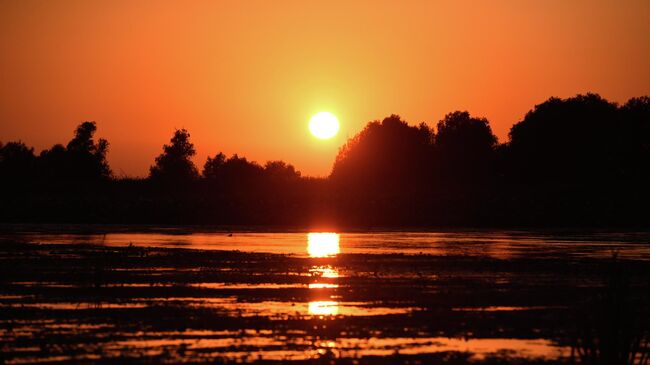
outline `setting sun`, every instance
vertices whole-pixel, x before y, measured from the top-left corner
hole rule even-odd
[[[328,139],[334,137],[338,133],[339,127],[339,122],[337,117],[331,113],[327,112],[319,112],[313,116],[310,120],[309,125],[310,132],[316,137],[320,139]]]

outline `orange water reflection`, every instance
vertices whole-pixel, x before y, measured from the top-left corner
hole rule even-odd
[[[307,251],[310,257],[315,258],[322,258],[334,256],[340,253],[340,237],[338,233],[324,232],[313,232],[307,234]],[[330,265],[315,265],[309,271],[315,282],[309,284],[309,289],[314,289],[319,291],[324,290],[327,295],[329,289],[334,289],[338,288],[338,284],[331,282],[339,277],[339,271]],[[332,300],[331,294],[326,297],[321,299],[310,301],[308,304],[308,314],[316,316],[335,316],[339,314],[339,302]]]
[[[340,253],[340,245],[339,247],[340,236],[338,233],[324,232],[313,232],[307,234],[307,250],[310,257],[318,258],[335,256]]]
[[[339,278],[340,275],[337,269],[329,265],[325,265],[327,266],[313,266],[309,271],[309,272],[312,277],[319,278],[333,278],[331,279]]]
[[[309,289],[314,291],[320,298],[317,300],[313,300],[308,303],[308,315],[325,316],[335,316],[339,314],[339,302],[332,300],[333,298],[331,290],[339,288],[339,285],[333,281],[339,277],[339,273],[337,269],[329,265],[324,266],[315,266],[310,269],[311,276],[315,278],[315,282],[309,284]]]
[[[333,289],[338,288],[338,284],[326,283],[310,283],[308,286],[309,289]]]
[[[334,301],[314,301],[309,303],[308,310],[309,315],[333,316],[338,314],[339,309],[338,302]]]
[[[407,254],[414,254],[483,256],[505,259],[525,255],[543,254],[546,258],[564,258],[568,255],[584,258],[611,258],[611,251],[618,251],[621,258],[650,261],[650,246],[635,243],[648,241],[648,232],[617,232],[586,234],[570,234],[556,235],[537,232],[507,231],[476,231],[416,232],[382,232],[344,233],[345,253],[381,254],[397,252]],[[125,247],[131,244],[139,248],[162,247],[183,247],[205,250],[242,250],[248,252],[291,254],[305,253],[313,257],[333,256],[339,253],[338,243],[331,245],[320,242],[331,240],[337,243],[340,235],[336,233],[316,232],[307,234],[308,241],[315,238],[314,251],[305,252],[305,233],[279,233],[235,232],[232,236],[221,231],[208,232],[186,228],[166,229],[153,227],[143,228],[147,232],[123,232],[124,227],[115,227],[115,232],[86,234],[68,233],[36,233],[16,227],[16,233],[0,233],[0,239],[53,244],[93,244],[115,247]],[[328,252],[322,248],[329,247],[335,248]]]

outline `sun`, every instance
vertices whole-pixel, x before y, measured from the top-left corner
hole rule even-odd
[[[309,125],[310,132],[317,138],[322,139],[329,139],[333,137],[338,133],[339,129],[339,122],[336,116],[331,113],[327,112],[319,112],[313,116],[310,120]]]

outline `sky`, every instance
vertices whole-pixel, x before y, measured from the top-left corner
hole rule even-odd
[[[77,124],[87,120],[98,122],[97,136],[110,141],[109,161],[116,176],[146,176],[150,165],[177,128],[187,128],[198,152],[195,161],[200,169],[208,155],[236,153],[255,161],[286,160],[307,176],[328,176],[339,147],[369,122],[397,113],[410,123],[435,125],[448,112],[467,109],[472,115],[488,118],[500,142],[506,141],[509,129],[528,111],[551,96],[567,97],[592,91],[621,104],[633,96],[650,95],[650,1],[555,0],[471,1],[265,1],[148,1],[130,0],[90,1],[2,0],[0,4],[0,141],[22,140],[38,152],[57,143],[68,143]],[[330,140],[317,140],[308,132],[309,117],[320,111],[328,111],[340,118],[341,132]]]

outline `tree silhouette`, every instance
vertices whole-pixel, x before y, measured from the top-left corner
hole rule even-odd
[[[487,119],[483,118],[474,118],[466,111],[456,111],[446,115],[437,125],[437,132],[435,136],[435,155],[437,167],[437,175],[446,179],[450,179],[456,182],[477,183],[473,179],[485,176],[493,170],[494,156],[494,150],[497,143],[497,138],[492,132]]]
[[[59,143],[47,150],[42,151],[37,160],[37,173],[43,181],[49,181],[55,185],[59,183],[76,185],[108,181],[111,176],[111,171],[106,157],[109,144],[105,139],[93,140],[94,135],[97,129],[95,122],[82,122],[75,130],[73,137],[65,147]]]
[[[61,180],[69,179],[71,167],[68,162],[66,148],[61,144],[56,144],[49,149],[43,150],[39,155],[37,161],[37,168],[39,176],[41,179],[50,181],[54,183]]]
[[[220,176],[224,163],[225,165],[226,158],[225,154],[220,152],[213,157],[208,156],[205,164],[203,170],[202,175],[205,179],[212,180],[216,180]]]
[[[111,171],[106,158],[109,143],[104,139],[100,139],[95,143],[93,136],[97,129],[95,122],[89,122],[87,121],[82,123],[77,127],[73,138],[66,147],[68,164],[73,167],[71,174],[71,178],[82,180],[90,180],[105,179],[110,177]]]
[[[528,112],[523,120],[513,126],[510,132],[509,153],[513,165],[510,170],[521,177],[541,181],[596,181],[616,173],[620,159],[620,150],[627,143],[621,134],[622,126],[616,104],[607,101],[596,94],[588,94],[566,99],[551,98]]]
[[[380,192],[387,194],[394,194],[411,193],[426,186],[430,172],[430,162],[434,132],[427,125],[421,124],[416,127],[410,126],[397,115],[392,115],[380,121],[375,121],[370,123],[358,134],[352,138],[340,149],[335,161],[330,178],[340,187],[348,191],[361,191],[372,194]]]
[[[622,140],[623,140],[621,153],[625,153],[621,167],[625,167],[630,178],[638,177],[642,177],[646,178],[650,177],[650,169],[647,164],[650,160],[650,97],[645,96],[630,99],[621,109],[621,117],[624,124]]]
[[[284,161],[268,161],[264,167],[264,173],[269,180],[274,183],[283,183],[295,181],[299,179],[301,175],[300,172],[296,171],[293,165],[285,163]]]
[[[22,141],[16,142],[9,142],[3,145],[0,141],[0,184],[16,185],[29,182],[34,176],[34,167],[36,159],[33,148],[28,147]]]
[[[181,184],[193,181],[198,178],[198,172],[194,164],[191,159],[196,153],[194,146],[190,141],[190,135],[188,131],[184,129],[180,129],[175,131],[169,145],[163,145],[163,152],[155,160],[155,165],[151,166],[150,171],[150,178],[155,181],[165,184]]]
[[[260,187],[259,183],[263,173],[263,168],[255,162],[249,161],[244,157],[240,157],[236,154],[235,154],[225,161],[222,167],[222,175],[225,183],[229,190],[232,191],[236,190],[240,193],[244,194],[248,192],[251,194],[257,193]]]
[[[94,122],[80,123],[67,145],[57,144],[35,156],[33,150],[21,142],[0,143],[0,206],[11,207],[0,211],[8,221],[61,220],[145,222],[149,223],[304,224],[335,221],[353,226],[484,225],[560,226],[565,225],[627,225],[648,226],[646,211],[650,201],[650,97],[634,97],[621,107],[592,93],[564,99],[551,98],[536,106],[510,130],[510,141],[499,146],[487,119],[474,117],[465,111],[451,112],[437,123],[435,131],[425,124],[409,125],[397,115],[371,122],[340,148],[328,179],[304,177],[291,165],[283,161],[269,161],[262,165],[236,154],[229,157],[221,153],[208,157],[199,176],[192,160],[195,150],[186,129],[177,130],[151,167],[149,179],[112,177],[106,160],[108,141],[93,138],[97,128]]]

